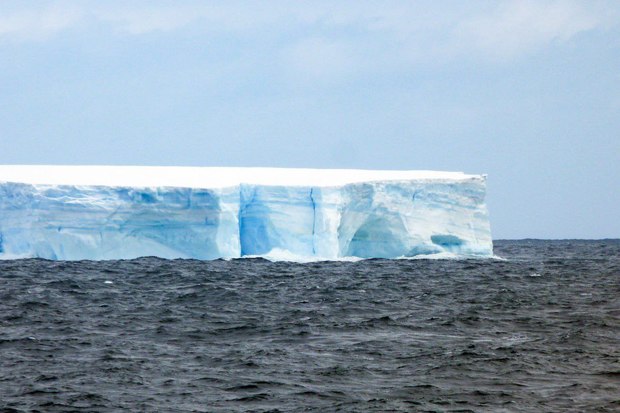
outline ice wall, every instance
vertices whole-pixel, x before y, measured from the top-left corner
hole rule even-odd
[[[407,257],[448,252],[463,256],[492,256],[492,246],[488,216],[485,204],[485,180],[484,176],[449,173],[379,171],[298,170],[246,168],[180,168],[154,171],[147,168],[128,170],[138,174],[124,179],[119,172],[119,167],[0,167],[0,258],[37,257],[52,259],[114,259],[147,256],[207,259],[283,255],[291,259],[339,259],[344,257],[381,258]],[[154,181],[171,182],[167,175],[176,171],[175,183],[189,186],[157,186]],[[149,186],[125,186],[123,181]],[[116,173],[120,175],[112,183],[108,180]],[[180,169],[186,177],[178,177]],[[212,177],[216,171],[220,179]]]

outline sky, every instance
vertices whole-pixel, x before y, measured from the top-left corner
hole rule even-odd
[[[488,200],[493,238],[620,238],[620,1],[554,1],[275,1],[26,1],[0,0],[0,164],[69,164],[239,166],[443,170],[488,174]]]

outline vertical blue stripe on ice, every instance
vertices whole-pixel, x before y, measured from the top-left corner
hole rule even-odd
[[[241,182],[233,186],[208,188],[157,186],[113,186],[8,182],[0,183],[0,258],[37,257],[52,259],[108,259],[131,258],[148,255],[169,258],[191,258],[208,259],[283,254],[294,259],[337,259],[345,257],[390,258],[447,252],[465,256],[492,256],[492,246],[488,216],[484,202],[485,180],[483,176],[470,175],[463,178],[380,180],[329,185],[270,185]]]

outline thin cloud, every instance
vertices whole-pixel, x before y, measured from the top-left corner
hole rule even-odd
[[[222,33],[253,38],[268,33],[285,41],[263,45],[275,55],[284,56],[284,62],[308,74],[324,76],[331,72],[337,75],[353,70],[376,68],[379,63],[403,68],[426,62],[446,62],[466,56],[496,60],[509,60],[544,48],[555,42],[566,42],[581,33],[618,23],[618,3],[606,1],[546,1],[508,0],[496,3],[476,2],[455,2],[451,3],[388,1],[379,6],[373,2],[358,1],[298,3],[275,0],[271,2],[185,2],[181,4],[163,1],[143,2],[78,2],[52,3],[48,6],[28,7],[21,2],[10,11],[0,12],[0,38],[15,38],[25,41],[50,39],[56,34],[86,22],[92,24],[98,22],[128,36],[138,36],[157,31],[171,33],[191,25],[206,34]],[[88,30],[87,25],[83,24],[81,30]]]
[[[68,7],[50,7],[41,9],[30,9],[11,11],[13,12],[0,13],[0,39],[3,37],[11,37],[26,41],[31,40],[41,40],[71,27],[78,23],[83,17],[79,9]]]
[[[286,58],[288,62],[295,70],[311,77],[323,77],[349,73],[355,70],[356,65],[359,61],[354,54],[354,49],[347,43],[319,37],[306,38],[293,46],[287,53]]]
[[[505,2],[488,14],[475,17],[461,23],[458,27],[455,34],[469,49],[493,58],[505,59],[540,49],[554,42],[566,42],[579,33],[595,29],[604,25],[606,21],[606,16],[600,14],[599,10],[587,7],[585,3],[562,1],[543,2],[539,1],[515,1]]]

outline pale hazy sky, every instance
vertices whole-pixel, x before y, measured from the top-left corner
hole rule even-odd
[[[488,174],[488,201],[494,238],[620,238],[620,1],[229,1],[0,1],[0,164],[103,164],[297,167],[449,170]]]

